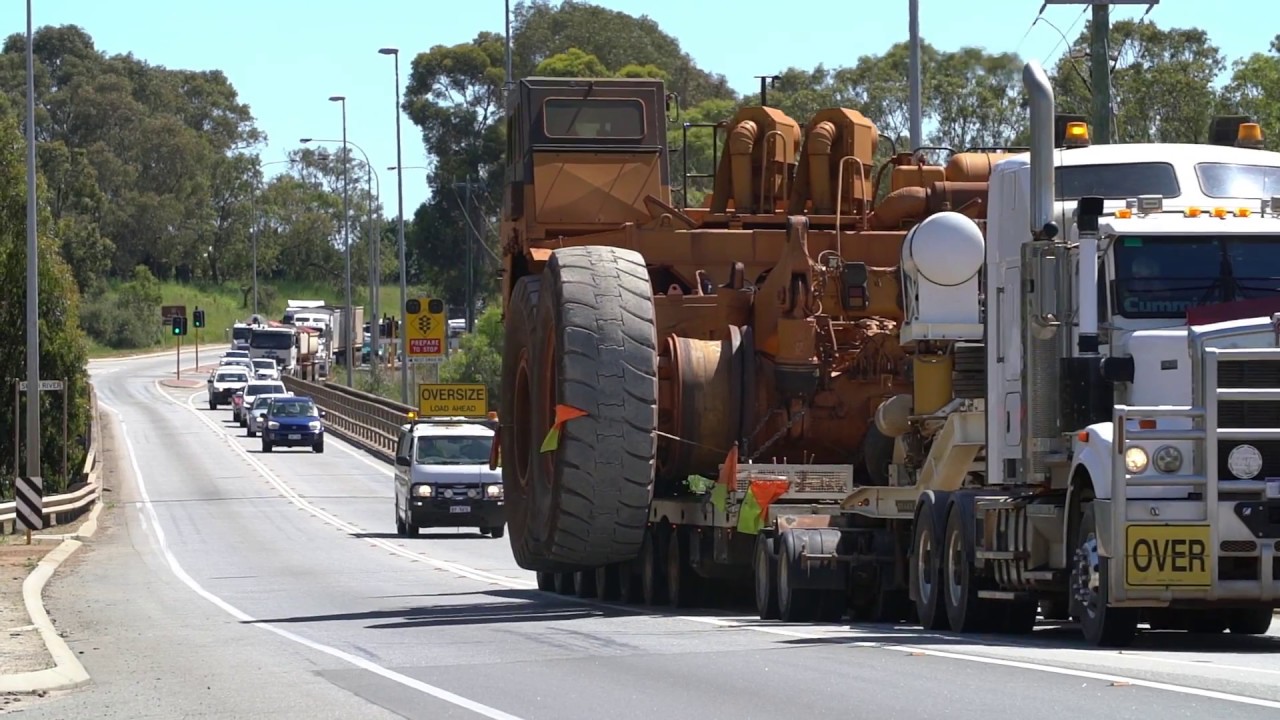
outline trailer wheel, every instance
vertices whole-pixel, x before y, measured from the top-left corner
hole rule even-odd
[[[995,618],[993,603],[978,596],[978,578],[975,571],[975,562],[964,540],[966,531],[964,518],[958,505],[954,505],[950,511],[947,523],[943,583],[943,592],[949,624],[953,631],[962,633],[977,632],[990,629]]]
[[[698,575],[693,571],[691,560],[690,543],[695,541],[688,532],[683,531],[679,525],[672,525],[666,547],[666,575],[668,603],[672,608],[685,608],[697,606],[698,597]]]
[[[1131,644],[1136,635],[1138,614],[1134,609],[1108,607],[1107,570],[1098,554],[1095,513],[1091,502],[1084,505],[1074,544],[1075,550],[1070,586],[1072,593],[1079,604],[1081,629],[1086,640],[1091,645],[1103,647],[1124,647]]]
[[[556,572],[554,575],[554,591],[560,595],[571,595],[575,594],[574,579],[574,573],[570,572]]]
[[[918,619],[924,629],[937,631],[949,629],[948,617],[940,598],[941,578],[941,550],[933,508],[933,499],[925,497],[917,513],[914,544],[910,565],[910,577],[911,593],[914,597]]]
[[[643,584],[641,578],[641,565],[640,558],[618,564],[618,595],[621,602],[629,604],[635,604],[643,602]]]
[[[532,480],[538,460],[537,451],[539,440],[534,438],[534,407],[538,374],[534,338],[541,283],[540,276],[525,276],[516,280],[506,312],[499,411],[503,424],[499,437],[502,464],[501,468],[513,556],[519,568],[541,572],[554,572],[565,569],[549,561],[541,549],[541,539],[531,521],[532,505],[530,496]]]
[[[535,572],[538,590],[548,592],[555,592],[556,574],[549,572],[540,572]]]
[[[819,597],[815,591],[796,587],[792,577],[800,573],[800,554],[796,532],[783,530],[779,537],[778,577],[777,583],[779,607],[779,619],[784,622],[810,622],[815,618]]]
[[[612,564],[599,567],[595,571],[595,598],[600,601],[612,601],[618,599],[619,593],[619,578],[622,571],[622,564]]]
[[[586,570],[573,572],[574,594],[581,598],[591,598],[595,596],[596,592],[595,577],[596,579],[595,570]]]
[[[645,530],[639,559],[642,601],[645,605],[654,606],[663,604],[667,598],[664,565],[664,544],[659,535],[650,527]]]
[[[1268,606],[1260,608],[1244,608],[1231,611],[1228,622],[1231,634],[1252,635],[1262,635],[1267,633],[1273,621],[1274,610]]]
[[[778,585],[778,564],[777,539],[762,532],[757,535],[755,546],[753,569],[754,574],[755,602],[759,618],[763,620],[774,620],[779,618]]]

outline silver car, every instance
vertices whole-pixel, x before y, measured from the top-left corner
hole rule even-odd
[[[247,437],[255,437],[261,430],[261,422],[267,410],[267,406],[270,400],[274,398],[292,396],[292,392],[276,393],[256,396],[252,406],[246,413],[247,417]]]
[[[256,397],[262,394],[289,394],[284,385],[281,381],[252,381],[243,388],[243,401],[241,405],[233,407],[233,418],[241,427],[247,427],[247,410],[254,404]]]

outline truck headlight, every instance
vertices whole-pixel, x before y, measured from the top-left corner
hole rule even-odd
[[[488,499],[502,499],[504,491],[503,486],[499,484],[485,485],[485,494]]]
[[[319,431],[321,428],[321,423],[318,421],[313,421],[308,424],[308,428],[312,431]]]
[[[413,485],[413,494],[417,497],[428,498],[433,496],[433,488],[429,485]]]
[[[280,426],[278,422],[272,421],[267,423],[268,429],[275,430],[279,429]]]
[[[1130,447],[1125,452],[1124,459],[1126,471],[1132,474],[1141,474],[1146,470],[1149,464],[1149,458],[1147,453],[1142,447]]]
[[[1176,473],[1181,469],[1183,461],[1182,453],[1175,447],[1166,445],[1157,449],[1153,456],[1153,463],[1155,467],[1159,472],[1169,474]]]

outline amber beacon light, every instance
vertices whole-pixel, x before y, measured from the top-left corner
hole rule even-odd
[[[1065,131],[1064,147],[1084,147],[1090,144],[1089,133],[1087,124],[1083,122],[1071,122],[1067,124]]]
[[[1242,123],[1238,126],[1237,133],[1237,145],[1242,147],[1259,148],[1263,146],[1263,135],[1259,123]]]

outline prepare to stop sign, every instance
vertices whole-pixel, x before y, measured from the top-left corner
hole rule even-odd
[[[439,338],[411,338],[409,341],[409,351],[411,355],[426,354],[438,354],[442,352],[442,344]]]

